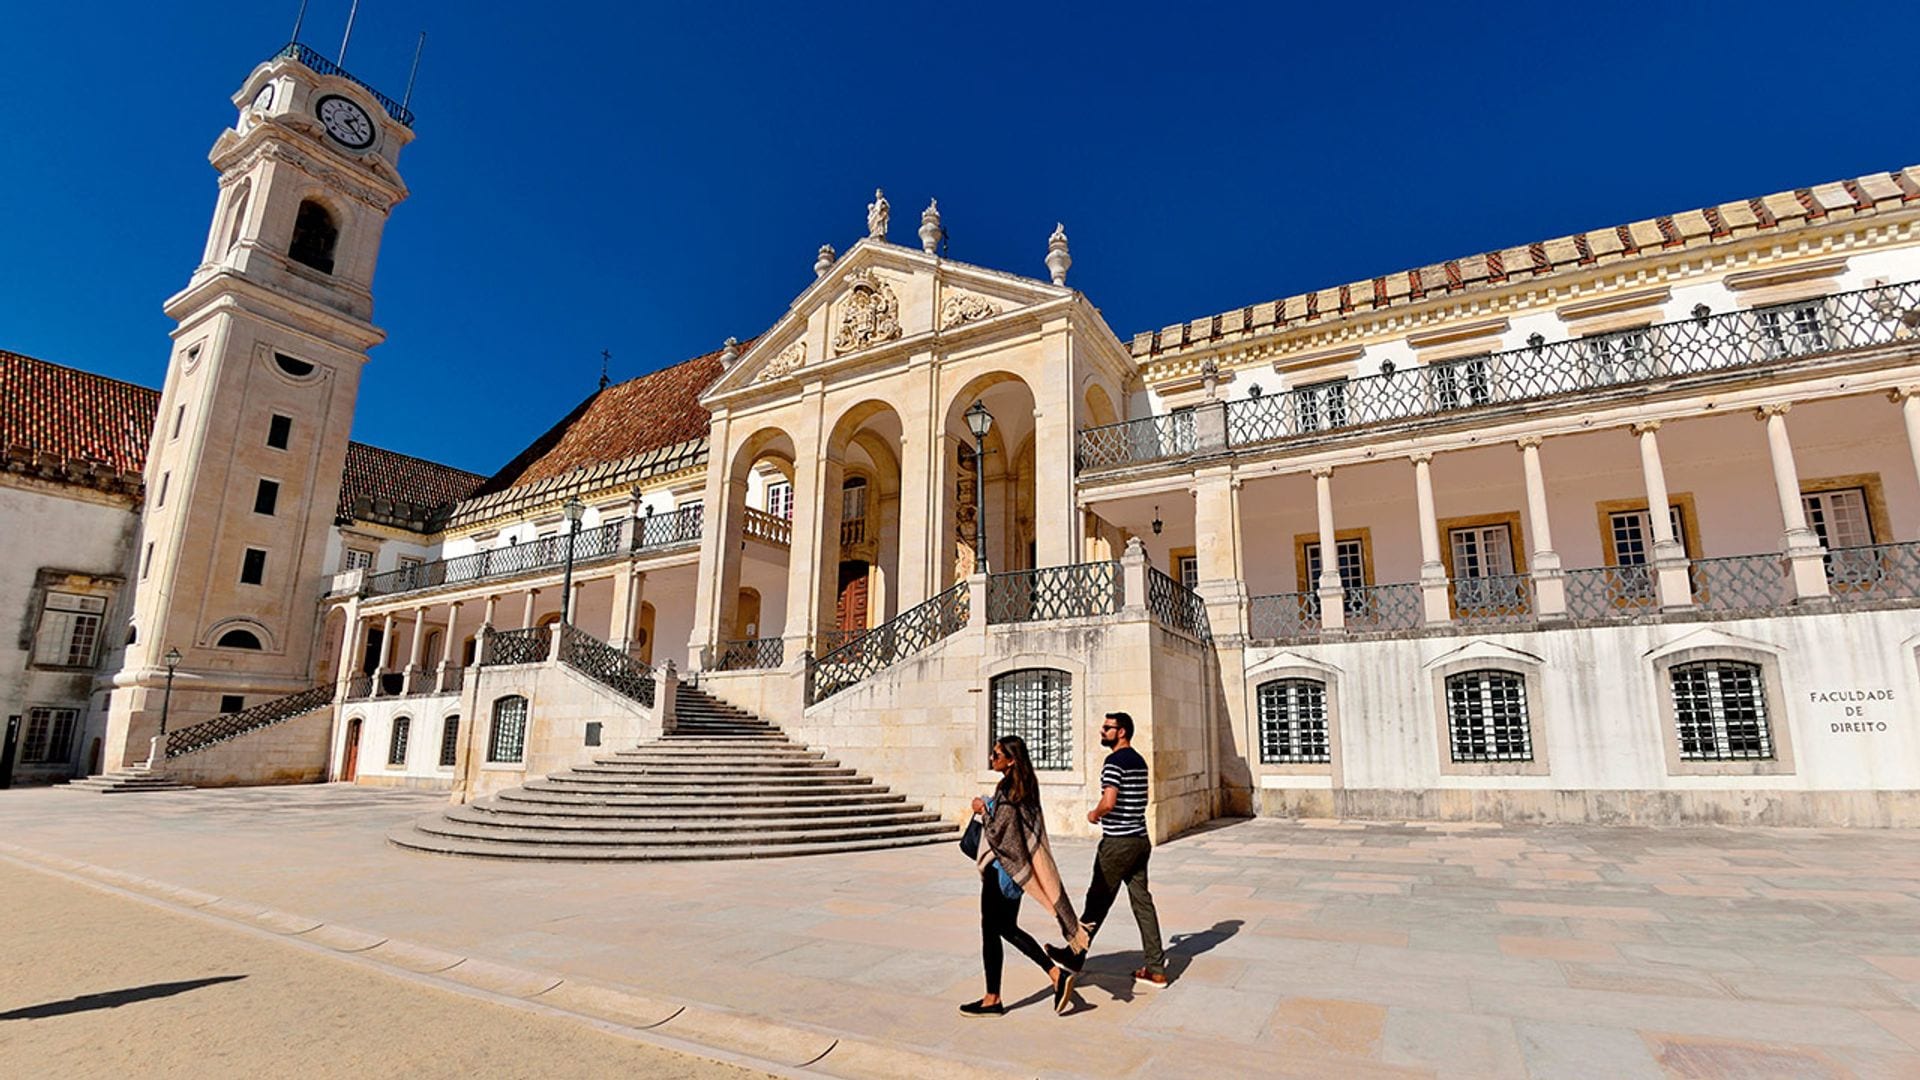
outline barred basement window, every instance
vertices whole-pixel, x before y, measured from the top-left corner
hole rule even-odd
[[[1258,706],[1261,762],[1267,764],[1322,763],[1331,761],[1326,714],[1326,688],[1324,682],[1307,679],[1283,679],[1264,683],[1258,689]]]
[[[514,695],[497,699],[494,704],[492,727],[489,740],[488,761],[494,763],[520,763],[523,759],[528,711],[528,703],[526,697]]]
[[[28,710],[26,730],[21,745],[21,763],[26,764],[52,764],[65,763],[69,758],[73,733],[77,723],[78,711],[74,709],[35,707]]]
[[[1715,761],[1771,759],[1775,756],[1766,710],[1763,676],[1759,665],[1726,660],[1711,660],[1674,666],[1669,670],[1681,759]]]
[[[394,720],[391,734],[388,763],[393,766],[402,766],[406,764],[410,727],[410,719],[406,717],[399,717]]]
[[[1450,676],[1445,680],[1449,737],[1452,759],[1456,762],[1532,761],[1533,757],[1523,675],[1513,672],[1485,669]]]
[[[439,756],[439,767],[450,768],[456,764],[460,718],[457,714],[445,717]]]
[[[1071,674],[1057,669],[1023,669],[993,677],[990,686],[990,738],[995,740],[1008,736],[1018,736],[1025,741],[1035,770],[1063,770],[1072,768],[1072,733]]]

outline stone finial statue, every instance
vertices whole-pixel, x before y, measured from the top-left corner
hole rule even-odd
[[[1216,361],[1211,358],[1203,362],[1200,373],[1205,391],[1205,398],[1210,401],[1216,399],[1219,380],[1219,370]]]
[[[724,367],[731,367],[739,358],[737,338],[729,336],[723,343],[723,349],[720,359]]]
[[[918,233],[924,251],[933,254],[945,235],[937,205],[937,200],[930,200],[929,206],[921,214],[921,223]]]
[[[822,244],[819,249],[814,267],[817,277],[824,276],[831,268],[836,259],[835,249],[829,244]]]
[[[890,206],[881,189],[876,188],[874,201],[867,207],[868,238],[885,241],[887,237],[890,214]]]
[[[1052,283],[1058,286],[1065,286],[1067,272],[1072,262],[1063,223],[1058,223],[1050,238],[1045,262],[1050,272]]]

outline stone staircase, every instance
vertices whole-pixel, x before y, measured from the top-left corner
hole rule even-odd
[[[153,773],[142,765],[70,781],[62,786],[66,789],[104,794],[194,790],[191,786],[179,783],[163,774]]]
[[[444,854],[550,860],[609,861],[682,861],[777,857],[871,850],[958,840],[958,828],[813,749],[790,741],[777,727],[683,683],[675,689],[676,730],[660,738],[417,821],[389,834],[398,846]]]

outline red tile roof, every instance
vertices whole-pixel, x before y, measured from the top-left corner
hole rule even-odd
[[[338,511],[340,518],[357,518],[356,505],[363,501],[377,506],[383,503],[427,508],[447,506],[471,495],[485,480],[485,476],[361,443],[349,443],[343,472]]]
[[[722,375],[721,349],[597,391],[487,481],[475,494],[486,494],[531,484],[604,463],[625,460],[667,447],[707,439],[710,415],[699,403],[699,396]],[[753,342],[747,340],[736,347],[743,355]]]

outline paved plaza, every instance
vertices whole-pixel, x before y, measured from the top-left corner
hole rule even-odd
[[[590,866],[464,860],[407,853],[384,842],[388,830],[441,805],[442,795],[325,786],[103,797],[50,789],[0,792],[0,875],[35,874],[32,865],[307,942],[456,989],[529,1002],[802,1074],[1100,1076],[1920,1077],[1920,843],[1912,831],[1557,827],[1259,821],[1222,823],[1160,847],[1153,881],[1175,981],[1166,991],[1136,991],[1126,973],[1139,963],[1138,940],[1123,901],[1102,934],[1072,1013],[1053,1015],[1040,973],[1009,955],[1006,1018],[965,1020],[954,1007],[980,994],[976,878],[951,846],[791,860],[685,865]],[[1055,849],[1075,893],[1086,883],[1092,843],[1063,840]],[[1044,940],[1050,924],[1027,904],[1025,926]],[[0,1011],[36,1004],[10,992]]]

